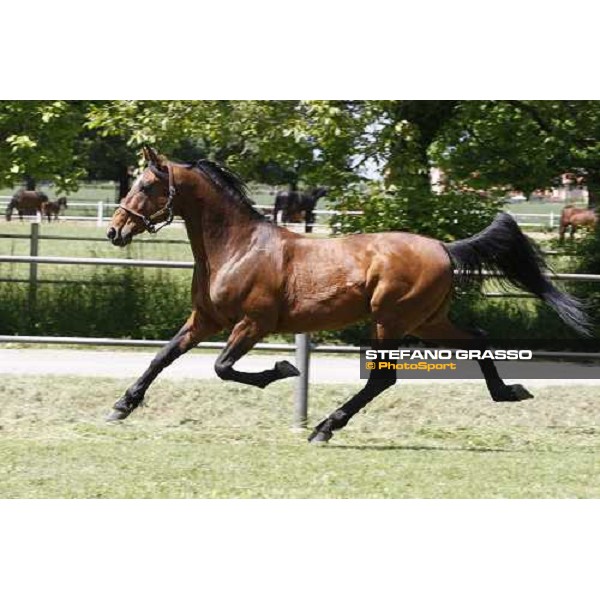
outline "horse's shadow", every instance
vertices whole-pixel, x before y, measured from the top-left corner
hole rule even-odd
[[[448,447],[412,444],[387,444],[383,445],[359,444],[332,444],[325,447],[331,450],[364,450],[387,451],[428,451],[451,452],[497,453],[504,453],[515,452],[518,450],[510,449],[495,448],[485,447],[465,447],[461,446],[455,447]]]

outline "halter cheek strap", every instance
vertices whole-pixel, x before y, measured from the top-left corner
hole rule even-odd
[[[176,194],[176,189],[174,183],[174,178],[171,164],[167,163],[168,175],[158,169],[154,164],[150,164],[149,167],[155,175],[162,179],[168,178],[168,195],[167,202],[164,207],[147,217],[127,207],[121,202],[118,207],[131,215],[141,220],[147,232],[154,234],[164,227],[172,223],[174,217],[173,200]],[[167,217],[166,219],[159,227],[155,227],[166,213]]]

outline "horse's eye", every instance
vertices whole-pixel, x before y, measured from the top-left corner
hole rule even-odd
[[[152,185],[150,184],[145,183],[140,185],[140,191],[146,194],[148,194],[150,193],[152,189]]]

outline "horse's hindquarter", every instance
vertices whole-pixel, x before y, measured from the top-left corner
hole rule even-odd
[[[377,318],[388,313],[396,315],[403,301],[407,299],[414,302],[426,312],[431,312],[440,305],[442,296],[448,295],[452,279],[449,258],[439,242],[419,236],[405,233],[383,233],[355,235],[346,237],[320,240],[300,238],[290,241],[286,264],[285,297],[278,325],[279,331],[306,331],[342,327],[358,321],[373,313]]]
[[[42,203],[48,198],[44,195],[34,191],[23,191],[13,196],[17,199],[15,205],[18,210],[26,214],[34,214],[41,211]]]

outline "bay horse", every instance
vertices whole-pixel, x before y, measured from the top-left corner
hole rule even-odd
[[[54,201],[47,201],[42,204],[41,211],[43,215],[47,217],[49,224],[51,221],[52,216],[54,216],[54,220],[58,220],[58,216],[62,208],[68,208],[67,203],[67,197],[62,197]]]
[[[598,221],[598,216],[594,210],[581,207],[577,207],[570,205],[566,205],[561,212],[559,227],[559,242],[563,244],[566,231],[570,228],[570,239],[573,240],[575,231],[580,227],[591,229],[595,227]]]
[[[277,332],[292,333],[341,328],[369,317],[373,324],[373,347],[382,347],[409,334],[428,340],[450,340],[458,346],[478,339],[485,348],[482,332],[462,330],[449,320],[448,311],[453,292],[454,268],[465,278],[477,277],[484,268],[530,292],[552,307],[565,322],[582,334],[588,333],[588,320],[578,300],[556,288],[544,273],[544,259],[507,213],[500,213],[488,228],[468,239],[447,243],[415,234],[399,232],[354,235],[314,240],[275,225],[253,208],[243,183],[235,174],[210,160],[201,160],[192,165],[171,163],[147,146],[143,151],[147,166],[114,213],[106,235],[115,246],[127,246],[138,233],[154,232],[171,223],[175,214],[183,218],[196,264],[192,282],[192,312],[177,334],[157,353],[147,369],[114,405],[107,421],[126,419],[143,401],[146,390],[163,369],[202,340],[223,330],[231,331],[225,347],[216,360],[215,371],[219,378],[262,388],[278,380],[299,375],[298,369],[285,360],[262,372],[240,372],[233,367],[265,335]],[[314,443],[327,441],[370,401],[397,381],[395,372],[372,374],[362,389],[317,425],[308,440]],[[519,401],[533,396],[521,385],[503,383],[491,358],[478,361],[493,401]]]
[[[48,196],[42,192],[32,191],[22,189],[16,192],[10,200],[6,210],[5,216],[7,221],[11,221],[13,210],[17,210],[20,220],[23,221],[23,215],[33,215],[41,213],[42,207],[44,203],[49,201]]]
[[[280,192],[276,195],[273,211],[273,222],[277,223],[278,214],[281,212],[282,223],[297,223],[301,222],[304,215],[305,227],[305,233],[311,233],[315,218],[314,210],[319,199],[327,194],[328,188],[320,186],[308,192],[295,191],[295,190]]]

